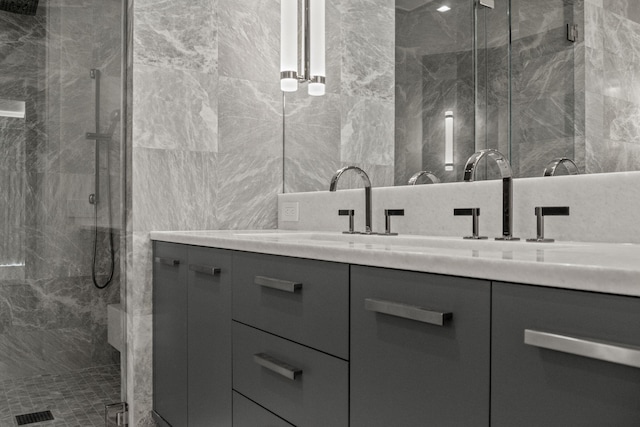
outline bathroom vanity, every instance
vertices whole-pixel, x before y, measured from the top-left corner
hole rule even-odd
[[[640,248],[636,245],[562,243],[551,245],[404,236],[350,236],[326,232],[270,231],[154,232],[151,236],[154,241],[154,418],[162,426],[416,426],[421,425],[452,426],[640,425],[640,333]]]

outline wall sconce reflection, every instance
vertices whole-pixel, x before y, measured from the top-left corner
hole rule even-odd
[[[453,131],[454,133],[453,120],[453,111],[446,111],[445,114],[445,171],[454,171],[453,146],[454,138]]]
[[[281,90],[285,92],[296,92],[300,83],[308,82],[308,94],[314,96],[320,96],[325,94],[325,79],[326,75],[325,52],[325,0],[282,0],[281,2]],[[298,7],[300,1],[302,1],[300,13]]]

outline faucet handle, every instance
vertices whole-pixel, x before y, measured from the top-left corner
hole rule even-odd
[[[404,209],[386,209],[384,210],[385,216],[385,231],[383,235],[398,235],[398,233],[392,233],[391,230],[391,216],[404,216]]]
[[[354,215],[355,211],[353,210],[342,210],[342,209],[338,211],[338,215],[341,216],[349,216],[349,231],[343,231],[343,234],[359,234],[354,231]]]
[[[567,206],[557,206],[553,207],[535,207],[534,212],[536,216],[537,220],[537,238],[527,239],[528,242],[545,242],[547,243],[554,242],[554,239],[550,239],[544,238],[544,216],[570,216],[570,208]]]
[[[480,208],[466,208],[462,209],[454,209],[454,216],[472,216],[472,236],[465,236],[464,239],[471,239],[476,240],[487,239],[487,236],[479,236],[479,224]]]

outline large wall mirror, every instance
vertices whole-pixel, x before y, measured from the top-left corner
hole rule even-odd
[[[362,167],[370,176],[374,186],[406,185],[411,175],[424,169],[433,172],[443,182],[460,181],[466,159],[478,149],[495,148],[509,157],[516,177],[541,176],[547,162],[560,156],[575,160],[581,174],[640,170],[640,42],[640,3],[635,1],[567,0],[496,0],[493,9],[480,4],[480,0],[327,0],[327,95],[312,98],[303,90],[285,96],[285,192],[327,190],[329,178],[340,167],[353,164]],[[358,177],[344,186],[358,186]]]

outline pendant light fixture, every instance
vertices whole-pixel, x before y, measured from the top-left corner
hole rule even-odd
[[[326,75],[325,52],[325,0],[281,0],[281,90],[285,92],[296,92],[300,83],[308,82],[308,95],[320,96],[325,94],[325,79]]]

